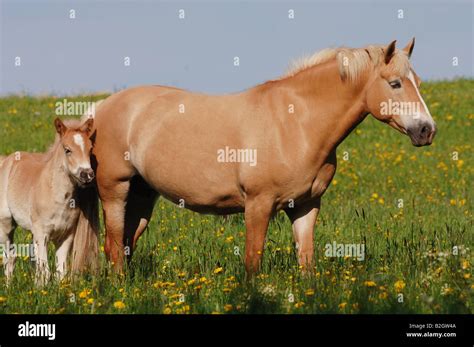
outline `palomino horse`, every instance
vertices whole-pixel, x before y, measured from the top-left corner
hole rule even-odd
[[[435,124],[418,90],[420,82],[409,61],[414,45],[414,39],[402,50],[397,50],[394,41],[387,46],[370,46],[359,49],[327,49],[301,61],[284,76],[236,94],[220,96],[210,96],[164,86],[147,86],[128,89],[112,95],[103,101],[95,114],[96,143],[93,150],[98,165],[96,171],[99,194],[103,204],[106,227],[105,252],[119,270],[128,246],[131,255],[137,240],[147,226],[156,200],[160,195],[197,212],[218,214],[245,213],[246,235],[245,263],[247,272],[252,273],[259,268],[270,218],[277,210],[284,210],[291,220],[300,264],[305,267],[311,265],[313,257],[313,232],[321,200],[336,171],[336,148],[352,130],[370,113],[376,118],[409,136],[414,146],[430,145],[436,130]],[[413,105],[416,112],[401,112],[404,104]]]
[[[4,262],[7,281],[11,278],[16,254],[12,252],[14,228],[18,225],[32,232],[36,255],[36,284],[44,284],[49,276],[47,253],[48,242],[52,241],[56,247],[56,267],[59,279],[65,275],[67,258],[72,246],[73,252],[72,271],[96,266],[98,253],[98,201],[95,187],[86,187],[94,178],[94,173],[91,167],[90,154],[92,147],[91,137],[93,124],[92,118],[81,125],[77,120],[63,122],[56,118],[55,123],[57,134],[54,144],[47,153],[35,153],[17,152],[1,159],[0,168],[0,243],[4,248]]]

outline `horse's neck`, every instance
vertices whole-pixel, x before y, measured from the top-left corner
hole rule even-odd
[[[68,200],[74,193],[76,187],[75,186],[65,167],[64,158],[62,154],[62,149],[59,145],[54,151],[49,159],[46,163],[42,173],[42,181],[51,193],[55,200]]]
[[[289,88],[297,101],[295,108],[295,115],[302,124],[302,128],[305,133],[305,140],[310,143],[315,152],[315,156],[320,157],[320,152],[331,153],[344,139],[366,116],[364,96],[367,76],[363,75],[357,84],[341,80],[336,61],[332,61],[306,69],[294,76],[282,81],[285,88]]]

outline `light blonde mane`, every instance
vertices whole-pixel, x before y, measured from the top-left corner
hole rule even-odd
[[[293,76],[302,71],[314,66],[336,59],[338,64],[340,75],[343,80],[347,80],[352,83],[358,80],[361,74],[370,67],[375,67],[384,63],[385,51],[385,46],[372,45],[362,48],[348,48],[344,47],[336,48],[327,48],[317,52],[312,55],[297,59],[290,63],[290,67],[286,73],[282,78]],[[404,51],[396,50],[394,55],[390,61],[390,67],[402,77],[408,76],[410,69],[410,65],[408,56]]]

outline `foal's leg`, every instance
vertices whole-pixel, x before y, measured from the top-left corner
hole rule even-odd
[[[247,200],[245,203],[245,215],[246,233],[245,266],[248,275],[252,275],[259,270],[261,263],[266,235],[269,221],[273,211],[273,199],[262,197],[255,197]]]
[[[56,245],[56,273],[59,280],[63,279],[67,271],[67,258],[70,252],[71,248],[74,238],[74,233],[71,233],[66,239]]]
[[[16,254],[11,251],[13,246],[14,240],[14,230],[12,221],[11,217],[7,217],[0,218],[0,247],[2,247],[2,254],[5,274],[7,283],[10,281],[13,273],[16,258]]]
[[[47,248],[49,240],[49,234],[40,229],[41,230],[35,229],[37,230],[32,230],[33,234],[33,241],[36,247],[36,274],[35,281],[36,285],[41,286],[45,285],[49,278],[50,274],[50,269],[49,271]]]
[[[290,208],[285,210],[292,223],[293,232],[298,254],[298,263],[302,266],[304,271],[306,271],[310,269],[313,263],[314,249],[314,245],[313,236],[314,228],[320,207],[320,198],[314,202],[295,208]]]

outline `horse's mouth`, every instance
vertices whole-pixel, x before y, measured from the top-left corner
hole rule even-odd
[[[407,134],[409,137],[411,141],[413,146],[418,147],[427,146],[431,145],[434,135],[431,135],[427,138],[421,138],[408,131]]]
[[[388,124],[403,134],[408,135],[407,131],[404,126],[401,125],[396,122],[396,120],[392,119],[390,120],[389,120]]]
[[[74,175],[71,175],[74,181],[77,185],[78,187],[82,188],[86,188],[92,185],[95,179],[87,180],[85,180]]]
[[[422,129],[421,133],[419,130],[419,127],[414,129],[407,129],[407,134],[410,138],[413,145],[417,147],[427,146],[431,145],[435,136],[437,131],[435,126],[434,124],[431,128],[425,125],[425,126],[421,125]],[[425,128],[428,130],[423,131],[423,128]]]

